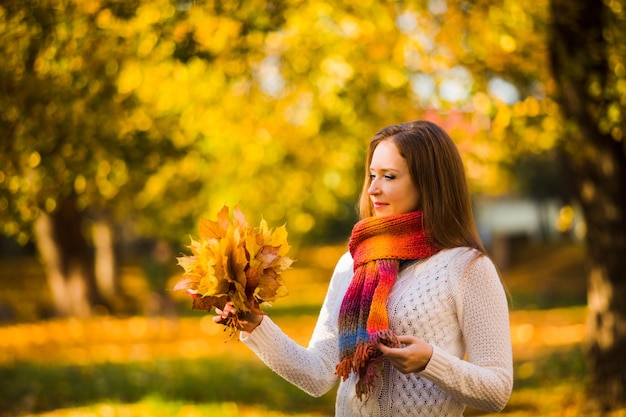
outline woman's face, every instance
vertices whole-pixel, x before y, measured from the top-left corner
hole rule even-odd
[[[400,154],[393,140],[385,139],[377,145],[372,156],[370,167],[370,185],[368,189],[368,193],[372,202],[376,217],[408,213],[417,210],[419,206],[419,194],[411,178],[407,162]]]

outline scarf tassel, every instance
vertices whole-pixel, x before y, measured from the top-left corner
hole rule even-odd
[[[336,367],[336,375],[345,381],[353,371],[360,376],[355,387],[357,395],[361,401],[363,397],[369,395],[377,380],[382,366],[382,355],[380,351],[377,347],[378,343],[395,348],[400,347],[400,343],[394,333],[389,329],[384,329],[370,333],[370,343],[361,343],[356,348],[355,353],[345,358],[338,363]]]
[[[336,367],[336,373],[344,382],[352,372],[358,373],[359,377],[356,386],[356,393],[361,401],[363,396],[369,394],[374,386],[382,368],[382,357],[380,352],[374,344],[369,343],[365,343],[357,346],[356,350],[354,354],[341,360]],[[391,332],[391,337],[395,337]]]
[[[340,377],[345,381],[352,372],[362,374],[368,366],[369,361],[375,357],[380,355],[376,346],[369,343],[362,343],[357,346],[355,353],[341,360],[336,367],[336,375]]]
[[[357,347],[353,360],[354,370],[360,373],[362,369],[367,367],[370,360],[376,356],[380,356],[380,353],[376,347],[376,346],[369,343],[365,344],[362,344]]]
[[[359,399],[362,400],[364,396],[368,396],[371,392],[377,381],[380,375],[382,368],[382,357],[380,356],[372,360],[367,367],[363,368],[359,374],[359,379],[357,382],[355,387],[356,393]]]
[[[347,357],[342,360],[336,365],[336,375],[342,379],[342,381],[345,381],[353,370],[352,357]]]
[[[370,334],[370,338],[372,345],[377,346],[379,342],[388,347],[397,348],[401,346],[395,334],[389,329],[384,329]]]

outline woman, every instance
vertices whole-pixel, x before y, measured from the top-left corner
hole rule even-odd
[[[508,307],[505,292],[494,265],[486,255],[474,223],[463,165],[456,146],[445,131],[429,121],[416,121],[384,128],[371,139],[367,155],[365,180],[360,200],[361,221],[354,226],[348,251],[337,264],[312,337],[307,348],[298,345],[281,331],[269,317],[249,315],[239,337],[273,370],[312,396],[322,396],[340,380],[336,402],[336,416],[461,416],[467,405],[495,413],[505,406],[511,394],[513,377]],[[230,304],[213,319],[218,323],[234,312]]]

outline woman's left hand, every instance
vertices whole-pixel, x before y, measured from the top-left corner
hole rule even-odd
[[[396,369],[405,374],[423,371],[426,367],[432,356],[433,352],[432,346],[422,340],[412,336],[397,336],[398,341],[404,346],[397,348],[391,348],[379,342],[378,348]]]

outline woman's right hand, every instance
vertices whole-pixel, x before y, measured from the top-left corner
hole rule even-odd
[[[260,324],[264,317],[265,316],[251,312],[246,314],[240,319],[240,323],[241,327],[240,330],[245,332],[250,333]],[[228,301],[223,309],[215,308],[217,315],[213,317],[213,321],[218,324],[226,324],[228,318],[230,317],[237,316],[237,311],[232,303],[233,302]]]
[[[428,364],[433,354],[433,347],[424,341],[416,337],[403,335],[398,335],[397,338],[402,345],[398,348],[389,347],[379,342],[378,347],[383,354],[391,363],[396,369],[405,374],[413,372],[420,372],[424,370]]]

